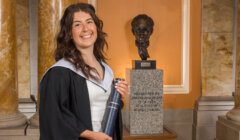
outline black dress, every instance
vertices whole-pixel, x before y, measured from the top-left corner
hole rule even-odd
[[[64,67],[57,66],[52,68],[46,73],[41,82],[40,87],[40,103],[39,112],[40,120],[39,118],[40,126],[40,140],[86,140],[79,137],[82,132],[86,130],[92,130],[91,114],[89,96],[86,81],[86,79],[73,71],[69,69]],[[122,128],[121,111],[120,111],[115,125],[115,129],[114,133],[113,140],[122,140]]]

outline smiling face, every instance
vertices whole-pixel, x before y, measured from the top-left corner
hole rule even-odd
[[[91,48],[93,49],[95,41],[96,41],[97,37],[97,28],[90,14],[82,11],[78,11],[80,12],[75,12],[74,14],[72,28],[72,38],[75,45],[80,52],[83,49]]]

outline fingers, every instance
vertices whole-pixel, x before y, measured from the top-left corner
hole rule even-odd
[[[95,132],[96,135],[93,140],[112,140],[112,138],[106,134],[101,132]]]
[[[104,139],[105,140],[112,140],[112,138],[110,136],[106,135]]]
[[[124,99],[125,98],[127,93],[128,93],[128,84],[125,80],[121,80],[123,81],[118,81],[120,82],[116,83],[115,87],[118,92],[120,93],[122,98]]]
[[[112,138],[106,134],[102,132],[96,132],[88,130],[86,130],[80,134],[80,137],[85,138],[91,140],[112,140]]]
[[[113,139],[109,136],[105,134],[105,140],[111,140]]]

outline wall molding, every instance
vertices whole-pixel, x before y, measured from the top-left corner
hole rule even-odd
[[[190,24],[190,0],[182,0],[182,37],[182,56],[181,60],[182,66],[181,72],[182,70],[181,77],[181,84],[179,85],[164,85],[164,90],[163,88],[164,94],[188,94],[189,92],[189,55],[190,57],[189,50],[189,42]]]
[[[179,85],[164,85],[163,90],[164,94],[188,94],[189,92],[189,53],[189,42],[190,24],[190,0],[182,0],[182,48],[181,65],[182,63],[181,70],[181,84]],[[97,0],[88,0],[88,3],[92,4],[95,8],[97,12]]]

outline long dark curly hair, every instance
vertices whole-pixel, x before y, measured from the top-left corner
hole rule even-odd
[[[57,35],[57,47],[55,51],[55,60],[57,61],[63,58],[64,58],[69,61],[75,66],[76,70],[80,69],[87,78],[91,77],[92,78],[96,80],[100,80],[99,79],[98,77],[93,75],[92,72],[94,72],[98,74],[95,68],[92,67],[85,63],[82,56],[80,51],[76,48],[72,39],[72,33],[71,33],[74,16],[74,13],[77,12],[82,11],[90,14],[97,28],[97,38],[95,44],[94,42],[94,47],[93,52],[97,60],[105,62],[106,58],[104,55],[104,49],[105,45],[107,49],[108,45],[105,39],[107,35],[102,29],[103,28],[103,24],[102,20],[99,19],[95,13],[95,10],[93,6],[89,4],[85,3],[75,3],[77,4],[73,4],[66,8],[66,9],[60,21],[60,30],[58,34]]]

